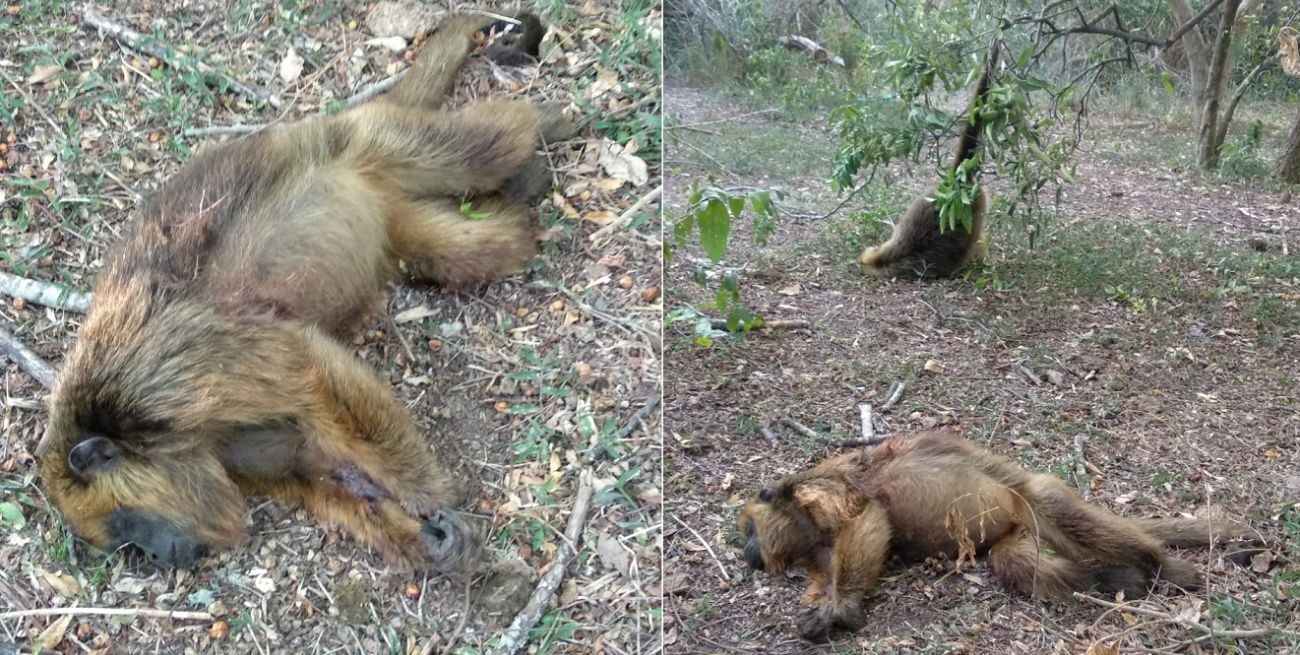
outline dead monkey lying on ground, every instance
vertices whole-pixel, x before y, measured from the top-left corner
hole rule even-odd
[[[810,469],[784,477],[776,486],[763,489],[741,509],[738,528],[745,541],[744,557],[753,569],[779,574],[796,565],[807,567],[810,581],[805,600],[814,606],[799,620],[799,631],[808,640],[823,641],[839,630],[855,631],[864,625],[863,599],[874,587],[890,553],[908,561],[933,556],[987,555],[990,573],[1013,590],[1039,597],[1061,596],[1097,586],[1106,591],[1124,590],[1129,597],[1142,596],[1157,576],[1185,588],[1199,588],[1202,579],[1194,565],[1169,555],[1163,548],[1205,546],[1214,538],[1238,538],[1245,534],[1235,526],[1193,519],[1127,519],[1085,502],[1055,476],[1029,473],[1009,460],[985,451],[952,432],[932,432],[888,440],[868,453],[861,450],[829,458]]]
[[[860,254],[858,260],[862,273],[880,278],[906,277],[921,278],[949,277],[985,255],[985,217],[989,203],[988,195],[981,185],[971,208],[972,217],[969,231],[960,222],[948,231],[941,230],[939,210],[930,199],[934,194],[934,188],[916,198],[905,214],[897,221],[889,240],[882,245],[869,247]],[[997,62],[999,47],[995,44],[989,51],[987,63],[977,85],[961,130],[952,168],[956,170],[976,154],[984,127],[979,109],[989,90],[991,73]],[[977,184],[978,166],[967,171],[964,184]]]
[[[409,73],[383,98],[333,116],[281,126],[206,149],[189,162],[156,193],[107,259],[95,286],[95,301],[50,399],[50,445],[41,467],[50,496],[76,532],[101,549],[134,542],[158,565],[189,566],[206,553],[235,545],[244,534],[244,493],[254,491],[306,505],[318,518],[340,526],[393,559],[419,567],[464,572],[478,562],[479,540],[452,510],[463,498],[455,477],[437,459],[391,392],[341,342],[378,304],[389,281],[400,275],[456,289],[519,272],[536,251],[529,204],[550,186],[539,145],[572,137],[576,130],[557,108],[515,100],[486,100],[457,113],[441,110],[478,34],[496,20],[477,15],[455,15],[440,24]],[[540,34],[524,34],[509,57],[536,56]],[[471,220],[460,213],[463,200],[487,217]],[[528,30],[542,29],[534,17],[524,17]]]

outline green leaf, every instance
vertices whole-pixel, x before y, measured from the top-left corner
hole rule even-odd
[[[471,202],[465,201],[460,204],[459,210],[461,214],[472,220],[480,220],[491,216],[490,212],[478,211],[473,210]]]
[[[26,520],[21,509],[17,504],[10,502],[4,502],[0,504],[0,523],[9,529],[18,529],[26,526]]]
[[[724,256],[730,231],[730,216],[725,205],[721,202],[711,201],[698,214],[701,245],[713,263],[719,263]]]

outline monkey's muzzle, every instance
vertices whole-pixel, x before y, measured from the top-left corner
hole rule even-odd
[[[152,564],[161,568],[192,568],[200,558],[208,556],[209,547],[189,537],[169,521],[142,511],[131,509],[119,509],[109,516],[107,526],[115,548],[131,542],[144,552]]]

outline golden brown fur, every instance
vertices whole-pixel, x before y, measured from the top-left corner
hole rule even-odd
[[[838,630],[856,630],[864,624],[863,598],[875,585],[890,553],[908,561],[934,556],[963,557],[986,555],[991,573],[1009,588],[1038,597],[1056,597],[1097,586],[1107,590],[1123,590],[1131,597],[1144,594],[1157,576],[1187,589],[1201,585],[1196,567],[1165,552],[1164,546],[1207,545],[1212,538],[1241,536],[1238,529],[1213,522],[1188,519],[1129,520],[1085,502],[1054,476],[1030,473],[950,432],[927,432],[908,438],[892,438],[868,453],[860,450],[830,458],[805,471],[789,475],[748,502],[740,512],[739,531],[745,541],[745,558],[753,568],[778,574],[796,565],[808,568],[810,584],[804,598],[814,606],[800,621],[800,632],[809,640],[824,640]]]
[[[951,276],[986,254],[986,233],[985,218],[989,203],[988,194],[981,186],[971,206],[972,218],[970,229],[958,224],[952,230],[942,231],[938,209],[930,199],[935,193],[934,187],[916,198],[904,215],[897,221],[889,240],[880,245],[869,247],[860,254],[858,261],[863,274],[881,278],[907,277],[918,278],[938,278]],[[963,125],[953,163],[954,170],[976,153],[983,128],[978,107],[989,89],[991,72],[997,61],[998,47],[995,43],[989,52],[989,59],[978,83]],[[977,184],[973,172],[965,180],[967,184]]]
[[[453,113],[441,109],[478,31],[494,20],[462,14],[439,26],[410,73],[382,99],[333,116],[273,128],[201,151],[158,191],[113,250],[95,285],[95,302],[49,401],[51,441],[41,469],[51,497],[76,532],[100,548],[136,542],[158,564],[187,566],[211,550],[234,546],[243,538],[245,493],[255,491],[299,503],[400,562],[462,572],[477,560],[478,540],[453,510],[464,493],[390,392],[341,342],[375,308],[387,284],[401,274],[457,289],[518,272],[535,252],[534,227],[526,200],[542,191],[517,181],[539,179],[535,152],[541,141],[569,137],[572,129],[557,110],[520,101],[490,100]],[[473,221],[460,213],[463,200],[488,216]]]

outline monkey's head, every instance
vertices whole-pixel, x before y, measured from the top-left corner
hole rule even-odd
[[[237,544],[244,532],[244,498],[216,456],[202,425],[187,418],[185,408],[202,408],[210,395],[189,382],[188,374],[162,359],[146,357],[132,366],[111,353],[154,347],[165,354],[174,347],[166,342],[148,344],[116,343],[112,349],[101,349],[83,339],[66,361],[49,403],[48,449],[42,456],[41,474],[48,494],[74,532],[97,548],[111,550],[133,542],[158,566],[187,568],[209,552]]]
[[[794,484],[787,479],[772,487],[765,487],[746,503],[739,515],[738,528],[744,542],[744,556],[747,563],[755,570],[781,574],[792,566],[812,556],[823,540],[822,533],[807,510],[796,497]]]

